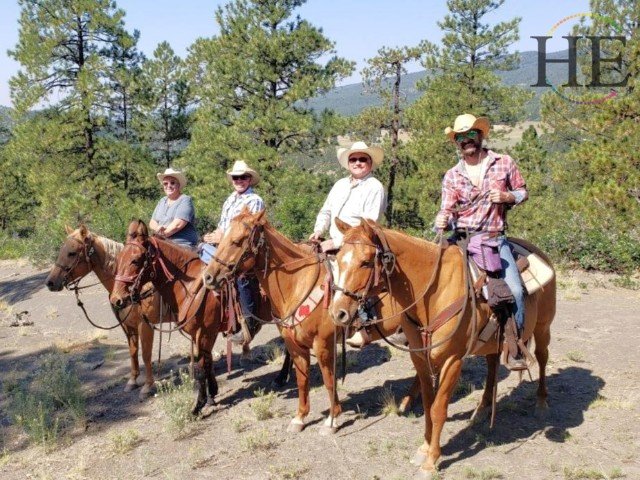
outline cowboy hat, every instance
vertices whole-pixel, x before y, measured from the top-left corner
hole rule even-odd
[[[489,137],[490,125],[489,119],[485,117],[476,117],[470,114],[463,114],[458,116],[455,120],[453,128],[447,127],[444,132],[453,142],[456,134],[475,129],[481,131],[483,138]]]
[[[348,148],[339,148],[337,151],[337,157],[340,164],[343,168],[348,169],[348,160],[350,155],[354,153],[365,153],[371,157],[372,161],[372,169],[375,169],[381,165],[384,157],[384,151],[379,147],[368,147],[365,142],[357,141]]]
[[[258,173],[254,170],[249,167],[246,162],[242,160],[239,160],[234,163],[232,170],[227,171],[227,176],[228,180],[232,183],[232,176],[248,175],[251,177],[250,186],[257,185],[260,181],[260,177]]]
[[[176,179],[180,185],[180,189],[182,189],[186,186],[187,182],[186,176],[180,171],[176,170],[172,168],[168,168],[162,173],[158,173],[157,176],[158,180],[162,183],[165,177],[172,177]]]

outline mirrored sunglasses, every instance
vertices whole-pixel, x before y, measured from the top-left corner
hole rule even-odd
[[[162,184],[164,187],[169,186],[173,186],[178,184],[178,182],[176,181],[163,181]]]
[[[478,135],[480,133],[476,130],[469,130],[469,131],[456,134],[454,138],[456,142],[460,142],[466,139],[471,139],[471,140],[475,139]]]

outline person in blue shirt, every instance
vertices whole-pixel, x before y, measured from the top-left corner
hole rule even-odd
[[[180,171],[168,168],[162,173],[158,173],[157,177],[163,188],[165,195],[156,205],[149,224],[150,229],[157,235],[172,241],[186,248],[195,249],[198,242],[198,234],[195,227],[196,220],[194,207],[191,197],[182,193],[182,189],[186,186],[187,182],[186,176]]]

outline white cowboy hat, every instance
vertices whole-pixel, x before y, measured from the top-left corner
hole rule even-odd
[[[381,165],[384,157],[384,152],[382,148],[378,147],[368,147],[365,142],[357,141],[352,144],[350,148],[339,148],[337,151],[337,157],[340,164],[343,168],[348,169],[348,160],[350,155],[354,153],[365,153],[371,157],[372,161],[372,169],[375,169]]]
[[[250,186],[257,185],[260,181],[260,177],[258,173],[254,170],[249,167],[245,161],[239,160],[234,163],[232,170],[227,171],[227,176],[228,180],[232,183],[232,176],[248,175],[251,177]]]
[[[185,175],[181,171],[175,170],[172,168],[168,168],[162,173],[157,173],[157,177],[161,184],[165,177],[171,177],[175,178],[178,182],[181,190],[187,185],[187,180]]]
[[[458,116],[455,120],[453,128],[447,127],[444,132],[453,141],[456,134],[466,132],[473,129],[481,131],[483,138],[489,137],[490,125],[489,119],[485,117],[476,117],[470,114],[463,114]]]

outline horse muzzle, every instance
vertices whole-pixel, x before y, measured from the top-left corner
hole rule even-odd
[[[53,292],[58,292],[62,290],[63,288],[63,283],[61,280],[55,279],[55,280],[48,277],[45,282],[48,289]]]
[[[206,288],[213,290],[219,290],[224,282],[225,277],[221,275],[214,275],[205,271],[203,274],[203,282]]]

